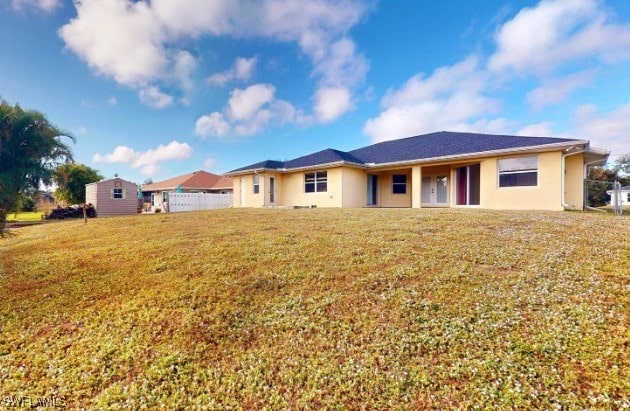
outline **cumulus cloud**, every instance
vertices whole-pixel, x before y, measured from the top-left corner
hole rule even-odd
[[[203,165],[205,170],[211,170],[216,166],[217,162],[217,160],[213,157],[210,156],[205,159]]]
[[[131,167],[139,169],[144,175],[151,175],[156,173],[159,169],[159,163],[170,160],[183,160],[191,157],[193,152],[192,148],[186,143],[180,143],[175,140],[165,146],[161,144],[157,147],[143,152],[134,150],[127,146],[117,146],[112,153],[103,155],[96,153],[91,160],[95,163],[120,163],[129,164]]]
[[[597,107],[593,105],[583,105],[578,107],[575,112],[574,119],[575,124],[574,135],[590,140],[593,146],[608,149],[613,149],[615,155],[620,155],[626,153],[630,153],[630,138],[628,138],[628,130],[630,130],[630,103],[625,103],[608,112],[598,112]]]
[[[15,10],[23,10],[26,8],[33,7],[50,13],[60,6],[61,4],[60,0],[11,0],[11,7]]]
[[[195,128],[195,134],[201,137],[225,137],[231,132],[231,126],[224,118],[223,114],[214,111],[213,113],[199,117],[196,121]]]
[[[514,135],[522,136],[541,137],[558,136],[552,133],[552,122],[547,121],[531,124],[530,124],[518,130]]]
[[[231,68],[223,72],[214,74],[207,78],[206,82],[211,85],[222,86],[230,81],[235,80],[245,81],[250,79],[254,71],[258,61],[257,57],[249,58],[238,57]]]
[[[196,39],[202,36],[224,36],[242,38],[265,38],[280,42],[294,42],[313,63],[313,75],[319,83],[316,87],[353,86],[363,83],[369,65],[346,33],[358,23],[369,7],[360,0],[304,0],[300,2],[271,0],[253,2],[246,0],[190,0],[174,2],[170,0],[154,0],[150,2],[125,0],[76,0],[77,16],[61,28],[59,33],[68,48],[86,62],[98,73],[114,79],[119,83],[140,90],[175,82],[186,91],[192,89],[192,74],[197,66],[197,60],[190,52],[182,48],[183,40]],[[233,68],[224,73],[217,73],[208,79],[209,84],[222,85],[233,79],[244,80],[249,79],[256,65],[256,59],[237,59]]]
[[[328,87],[317,90],[315,97],[315,105],[314,110],[319,121],[323,123],[328,123],[335,120],[348,111],[352,104],[351,99],[351,94],[349,89],[345,87]]]
[[[382,111],[377,117],[367,120],[363,132],[376,142],[441,130],[496,132],[506,127],[506,121],[502,119],[487,119],[483,116],[495,113],[499,108],[499,102],[483,94],[488,82],[487,76],[479,68],[478,58],[470,57],[456,64],[436,69],[431,76],[427,77],[420,73],[413,76],[398,90],[389,90],[381,102]]]
[[[495,72],[509,70],[519,73],[546,73],[566,62],[582,58],[595,57],[605,61],[626,59],[630,57],[630,26],[611,23],[600,2],[593,0],[543,0],[534,7],[522,9],[518,14],[499,29],[495,37],[497,49],[488,62],[489,69]]]
[[[594,79],[594,72],[590,71],[575,73],[562,78],[552,78],[543,80],[542,85],[534,89],[528,93],[526,98],[529,104],[535,109],[540,110],[548,106],[565,102],[572,91],[588,84]]]
[[[145,89],[140,90],[139,95],[140,100],[145,104],[149,106],[154,108],[161,109],[172,106],[174,102],[173,97],[162,92],[156,87],[150,87]]]
[[[275,98],[275,87],[270,84],[255,84],[244,89],[236,89],[231,92],[227,105],[222,112],[213,112],[198,118],[195,127],[195,134],[201,137],[216,137],[247,136],[256,134],[272,124],[276,125],[299,122],[302,114],[292,106],[289,102]]]
[[[230,94],[230,98],[228,102],[228,112],[230,117],[235,120],[246,120],[252,118],[256,113],[260,111],[261,107],[273,100],[275,92],[275,87],[269,84],[255,84],[243,90],[239,89],[233,90]]]

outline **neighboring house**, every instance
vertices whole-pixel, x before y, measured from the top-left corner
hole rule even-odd
[[[162,211],[168,211],[168,192],[191,193],[219,193],[223,194],[232,193],[233,189],[232,179],[227,177],[221,176],[201,170],[155,183],[143,185],[141,189],[143,194],[143,200],[146,205],[145,209],[149,208],[153,211],[159,209]]]
[[[134,183],[118,178],[117,178],[86,184],[86,204],[90,203],[95,207],[98,217],[132,214],[138,213],[138,186]]]
[[[620,205],[625,206],[630,206],[630,185],[628,185],[621,187],[621,190],[619,191],[620,201]],[[611,205],[616,205],[616,192],[612,190],[607,190],[607,194],[611,196]]]
[[[591,165],[604,164],[610,152],[589,147],[588,140],[442,132],[382,142],[347,152],[329,149],[287,161],[264,161],[225,173],[234,179],[234,207],[290,206],[347,207],[476,207],[492,209],[534,209],[547,210],[582,209],[584,204],[583,187],[586,168]]]

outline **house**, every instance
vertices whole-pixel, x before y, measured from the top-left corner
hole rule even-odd
[[[111,216],[131,214],[136,214],[138,211],[138,186],[134,183],[116,177],[112,179],[86,184],[86,195],[85,204],[91,203],[95,208],[98,216]]]
[[[620,199],[619,200],[619,205],[626,206],[630,206],[630,185],[627,185],[620,188],[622,189],[618,191]],[[617,192],[613,190],[607,190],[607,194],[611,196],[611,200],[610,205],[617,205]]]
[[[226,175],[234,178],[234,207],[288,206],[333,207],[477,207],[491,209],[528,209],[547,210],[582,209],[584,205],[583,187],[587,166],[605,164],[610,152],[590,147],[588,140],[541,137],[529,137],[453,132],[444,131],[378,143],[347,152],[328,149],[286,161],[268,160],[230,171]]]
[[[232,193],[233,189],[232,179],[227,177],[222,176],[200,170],[190,173],[162,181],[144,185],[142,186],[143,200],[147,208],[150,208],[153,212],[157,209],[168,211],[168,192],[191,193],[218,193],[223,194]]]

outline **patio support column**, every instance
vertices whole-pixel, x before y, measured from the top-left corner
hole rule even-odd
[[[411,188],[412,208],[421,208],[421,189],[422,173],[421,166],[413,166],[411,176]]]

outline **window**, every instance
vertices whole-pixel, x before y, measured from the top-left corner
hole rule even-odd
[[[327,192],[327,171],[319,171],[321,172],[305,173],[305,193],[320,192]]]
[[[407,175],[403,174],[404,175],[393,175],[393,194],[406,194],[407,190]]]
[[[498,160],[499,187],[510,187],[533,186],[537,186],[538,164],[538,156],[530,156],[528,157],[523,157],[503,159]]]
[[[113,196],[112,194],[113,199],[124,199],[124,190],[121,188],[114,188],[113,191]]]
[[[480,163],[467,166],[455,168],[456,196],[456,205],[480,205]]]
[[[259,194],[260,190],[260,186],[259,177],[261,177],[257,174],[256,173],[253,177],[253,193],[255,194]]]
[[[162,193],[162,202],[167,202],[168,200],[168,192],[164,191]]]

